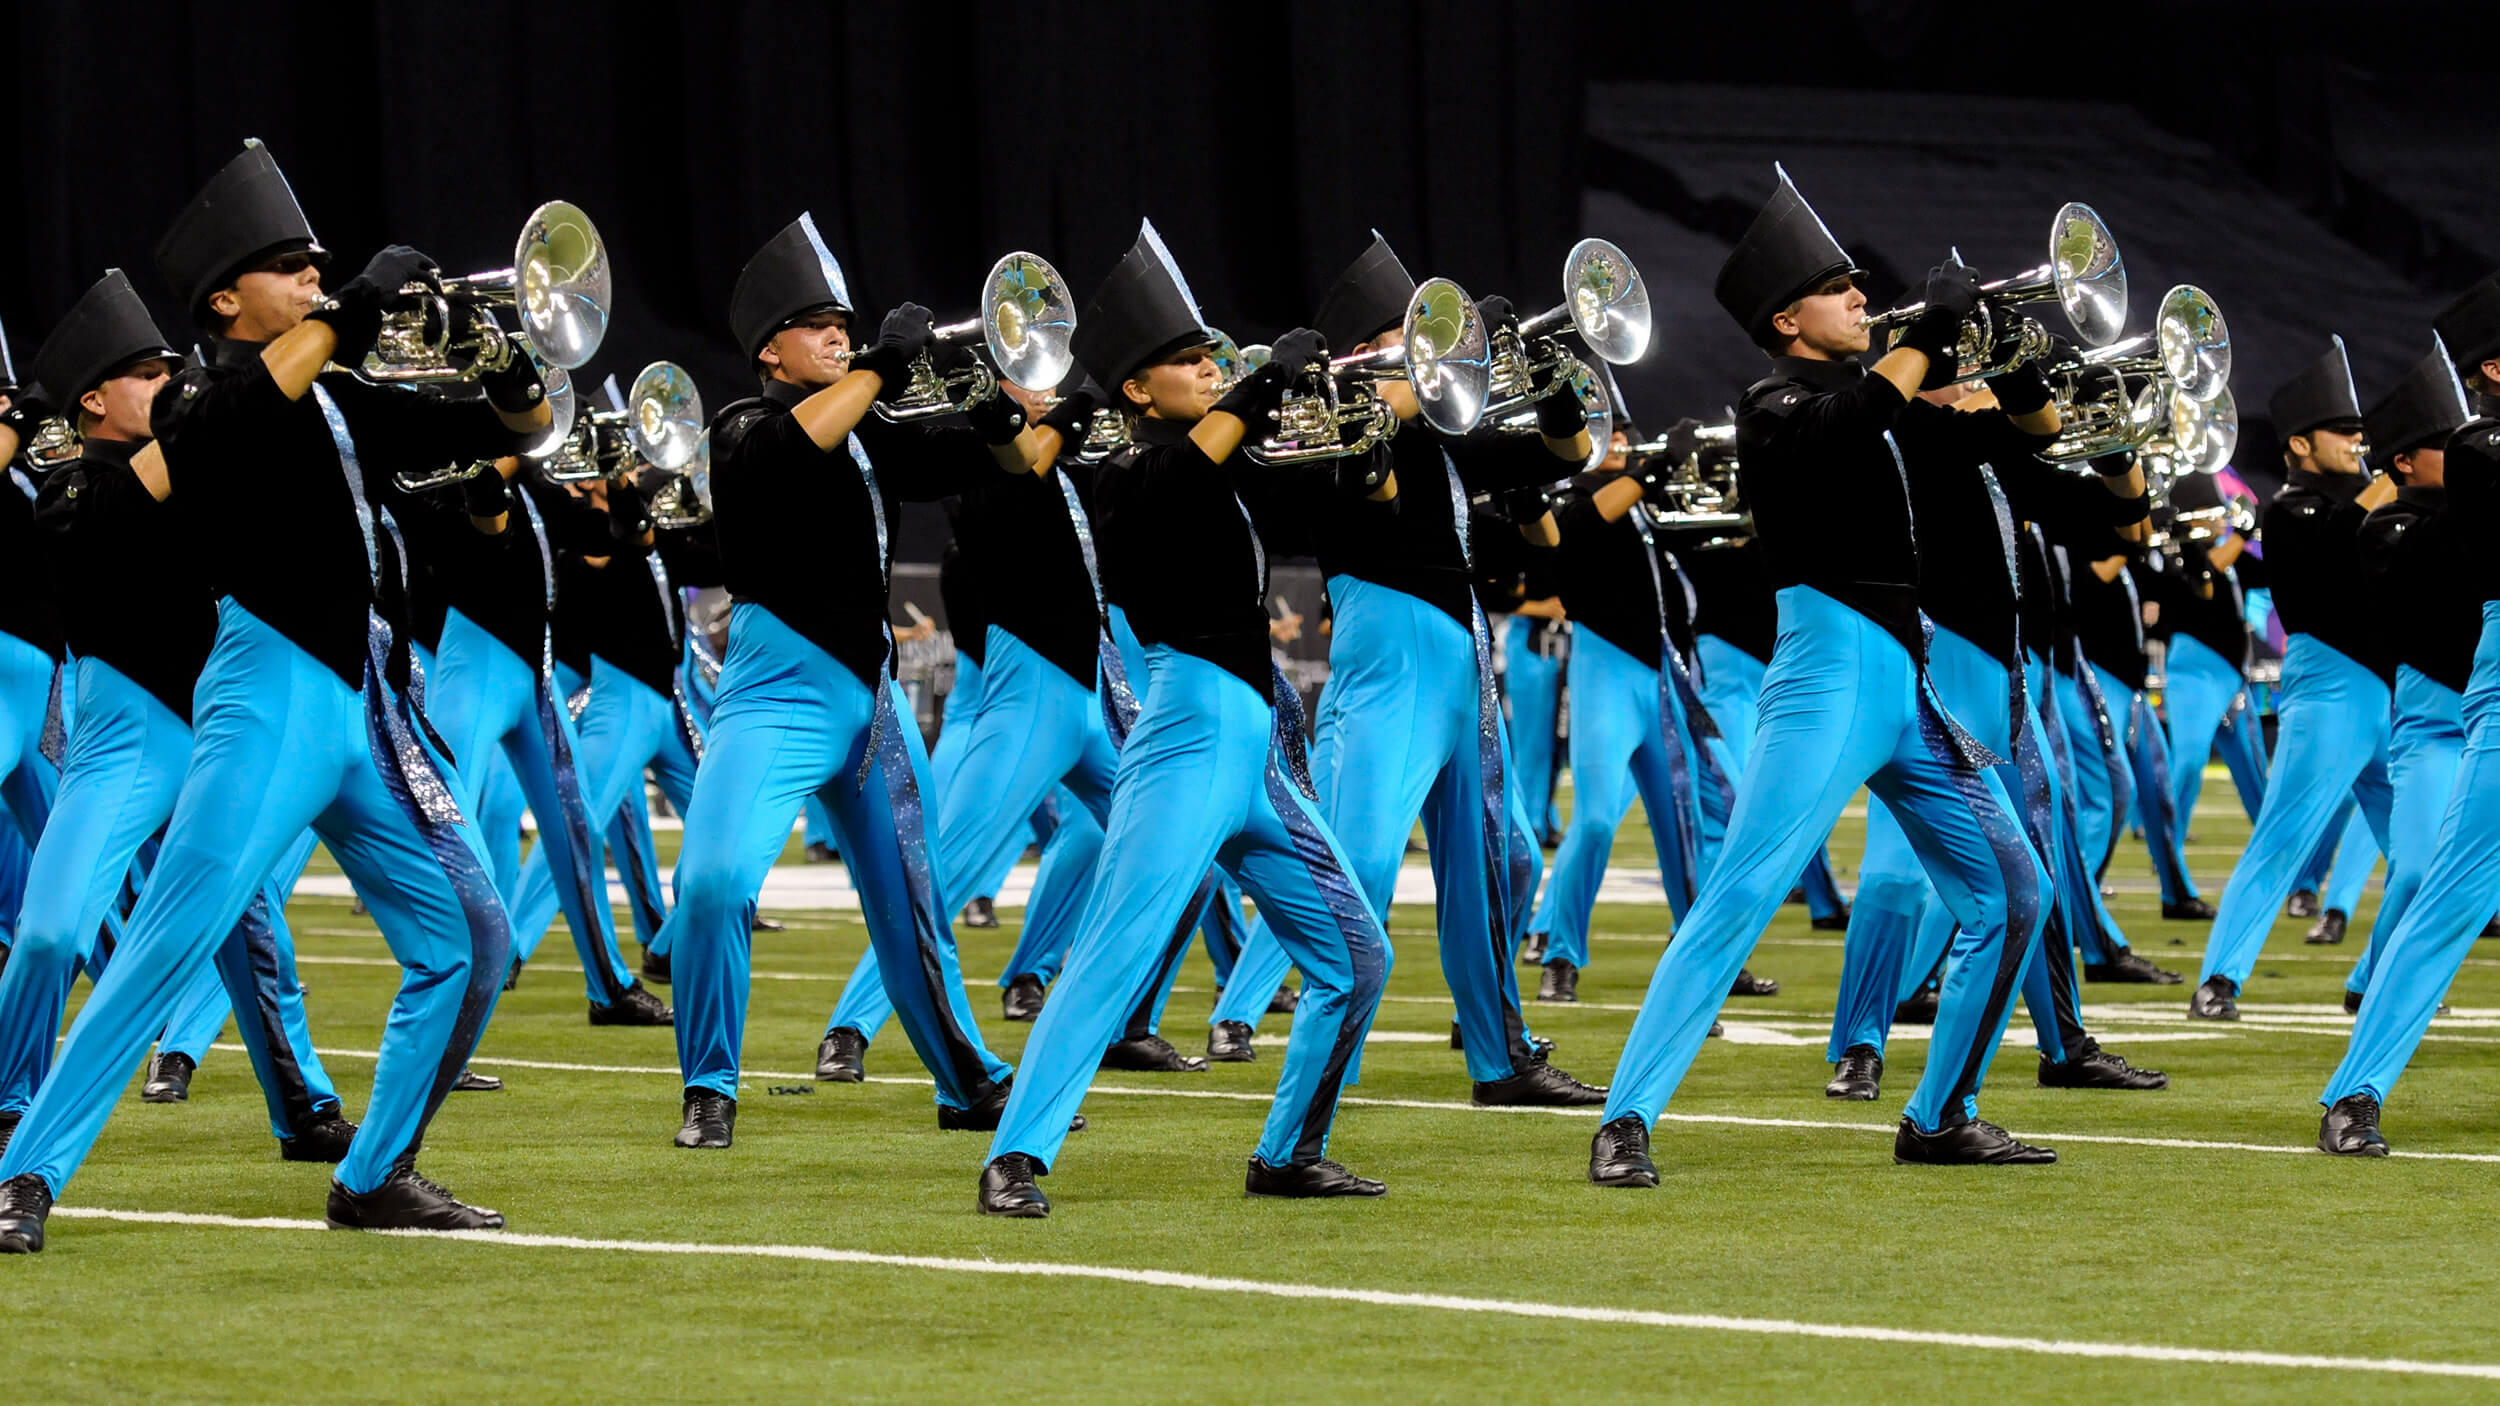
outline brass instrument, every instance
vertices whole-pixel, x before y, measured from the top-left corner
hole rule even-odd
[[[1244,448],[1254,461],[1264,464],[1297,464],[1364,454],[1395,435],[1399,421],[1382,388],[1387,382],[1403,380],[1413,392],[1422,416],[1436,429],[1459,436],[1473,429],[1483,415],[1491,378],[1490,346],[1481,314],[1462,288],[1446,278],[1432,278],[1419,285],[1407,308],[1401,345],[1333,358],[1324,365],[1301,369],[1273,415],[1275,429]]]
[[[692,457],[695,443],[705,430],[704,405],[690,375],[675,363],[663,361],[645,367],[617,407],[579,416],[566,436],[541,454],[537,472],[550,483],[585,482],[627,474],[639,463],[667,472],[677,474]]]
[[[2172,415],[2172,397],[2205,404],[2224,394],[2232,364],[2229,330],[2211,296],[2193,285],[2177,285],[2164,294],[2153,332],[2081,351],[2065,350],[2042,366],[2061,420],[2057,440],[2040,454],[2052,462],[2071,463],[2114,452],[2134,450],[2159,439]],[[2191,419],[2198,413],[2181,407],[2178,414]]]
[[[83,436],[79,430],[74,416],[50,416],[37,421],[30,437],[22,448],[22,456],[30,468],[45,473],[75,461],[83,454]]]
[[[911,365],[908,385],[895,399],[876,402],[876,414],[899,423],[960,412],[997,394],[999,378],[1034,389],[1058,386],[1075,364],[1070,344],[1077,323],[1072,294],[1056,270],[1037,254],[1018,251],[998,259],[983,283],[980,317],[934,328],[934,346],[957,346],[979,336],[989,356],[986,362],[976,356],[960,369],[939,373],[932,353],[925,352]]]
[[[1697,426],[1682,436],[1674,434],[1628,447],[1627,458],[1640,459],[1674,456],[1641,509],[1660,530],[1685,532],[1706,531],[1723,534],[1699,545],[1704,548],[1733,545],[1751,535],[1751,517],[1740,501],[1732,415],[1726,422]]]
[[[710,455],[708,429],[697,434],[687,460],[651,497],[649,511],[654,525],[661,528],[684,529],[702,526],[711,520]]]
[[[357,374],[382,383],[438,384],[473,381],[481,374],[508,368],[512,350],[493,309],[514,308],[531,353],[542,365],[574,370],[590,362],[604,338],[610,315],[613,282],[603,241],[585,213],[567,202],[553,200],[533,211],[518,237],[512,267],[409,284],[400,291],[404,306],[385,314],[376,343]]]
[[[2123,328],[2129,303],[2124,263],[2106,225],[2089,206],[2071,202],[2059,210],[2050,231],[2048,263],[2018,275],[1980,285],[1980,304],[1962,325],[1954,368],[1930,371],[1929,387],[1981,379],[2051,355],[2055,341],[2037,321],[2014,310],[2026,304],[2055,300],[2062,306],[2077,340],[2087,347],[2103,347],[2115,340]],[[1925,303],[1913,303],[1866,319],[1870,328],[1898,335],[1925,310]]]
[[[1638,360],[1648,349],[1653,324],[1646,288],[1636,267],[1620,248],[1603,239],[1585,238],[1572,248],[1563,266],[1563,303],[1492,333],[1491,398],[1484,411],[1505,429],[1519,422],[1511,413],[1535,403],[1534,382],[1541,373],[1556,372],[1567,382],[1582,364],[1561,342],[1560,333],[1576,329],[1584,345],[1603,361],[1620,366]]]

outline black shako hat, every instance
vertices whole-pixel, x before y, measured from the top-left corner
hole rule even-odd
[[[246,140],[243,151],[219,170],[175,219],[154,250],[160,274],[196,319],[206,322],[206,299],[240,274],[280,254],[307,249],[326,267],[329,255],[318,242],[289,185],[265,146],[256,138]]]
[[[1378,230],[1372,231],[1372,243],[1341,271],[1319,302],[1311,324],[1332,351],[1341,355],[1392,326],[1401,326],[1417,284]]]
[[[2321,427],[2360,428],[2363,418],[2341,337],[2331,336],[2331,348],[2271,394],[2268,414],[2281,444]]]
[[[1775,163],[1776,188],[1720,269],[1713,292],[1718,302],[1751,338],[1755,338],[1776,313],[1829,278],[1860,271],[1793,184],[1782,167]]]
[[[1150,221],[1143,221],[1137,241],[1110,271],[1080,314],[1072,345],[1079,362],[1110,395],[1115,405],[1123,403],[1120,386],[1140,369],[1188,347],[1212,343],[1217,335],[1205,325],[1190,289]]]
[[[2482,361],[2500,356],[2500,273],[2494,273],[2471,286],[2432,319],[2434,331],[2462,371],[2478,368]]]
[[[180,353],[170,348],[124,272],[116,267],[89,287],[54,329],[35,355],[31,372],[49,400],[64,412],[119,369],[147,358],[180,359]]]
[[[2394,456],[2433,442],[2442,442],[2472,416],[2447,348],[2436,345],[2432,353],[2416,363],[2365,414],[2365,428],[2371,457],[2386,465]]]
[[[732,330],[746,356],[754,358],[775,333],[800,316],[831,306],[849,314],[857,311],[843,271],[820,235],[811,213],[804,213],[769,239],[742,267],[731,296],[730,319]]]

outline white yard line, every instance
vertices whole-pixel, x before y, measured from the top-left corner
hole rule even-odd
[[[954,1274],[1106,1282],[1177,1291],[1698,1332],[1870,1342],[1919,1347],[2174,1364],[2500,1380],[2500,1364],[2347,1357],[1933,1331],[1884,1326],[1605,1307],[1207,1276],[1184,1272],[1044,1261],[1019,1261],[888,1254],[823,1246],[620,1240],[507,1232],[459,1232],[406,1238],[449,1240],[499,1248],[562,1250],[598,1253],[767,1259]],[[323,1222],[63,1206],[52,1212],[58,1217],[239,1230],[320,1231]]]
[[[2092,1143],[2171,1149],[2324,1156],[2315,1146],[2015,1130],[2016,1135],[2030,1141]],[[1681,1113],[1661,1113],[1660,1123],[1825,1130],[1894,1134],[1896,1124]],[[1338,1100],[1342,1105],[1485,1114],[1525,1114],[1570,1117],[1598,1117],[1602,1108],[1481,1107],[1471,1103],[1346,1095]],[[470,1061],[474,1069],[533,1069],[564,1072],[680,1077],[676,1066],[624,1066],[511,1059],[480,1053]],[[1088,1091],[1093,1095],[1208,1100],[1264,1104],[1272,1102],[1271,1093],[1180,1087],[1130,1087],[1095,1084]],[[2421,1152],[2398,1149],[2393,1157],[2500,1165],[2500,1153]],[[741,1073],[748,1080],[814,1081],[813,1072],[745,1068]],[[315,1052],[324,1058],[377,1059],[376,1050],[317,1047]],[[931,1079],[899,1076],[868,1076],[867,1083],[931,1088]],[[211,1049],[242,1053],[242,1045],[220,1043]]]

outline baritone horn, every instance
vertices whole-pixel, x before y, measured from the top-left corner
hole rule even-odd
[[[2081,352],[2065,348],[2042,367],[2061,419],[2058,437],[2040,456],[2053,462],[2071,463],[2113,452],[2140,451],[2166,461],[2148,465],[2148,472],[2180,464],[2222,466],[2236,443],[2237,417],[2226,390],[2233,358],[2228,327],[2212,297],[2192,284],[2171,287],[2158,307],[2154,331]]]
[[[2047,263],[2019,275],[1980,285],[1980,304],[1962,324],[1953,365],[1931,367],[1926,383],[1928,389],[1995,375],[2052,353],[2055,339],[2035,320],[2014,310],[2024,305],[2054,300],[2061,305],[2078,341],[2088,347],[2103,347],[2116,339],[2124,326],[2128,307],[2127,280],[2122,257],[2106,225],[2089,206],[2073,201],[2058,210],[2050,232]],[[1868,318],[1868,327],[1896,335],[1925,310],[1925,303],[1914,303]]]
[[[649,509],[653,524],[659,528],[680,530],[701,527],[712,518],[709,437],[707,428],[696,435],[684,464],[652,496]]]
[[[897,398],[877,401],[876,412],[890,421],[905,422],[960,412],[997,394],[1000,377],[1034,390],[1058,386],[1075,363],[1070,344],[1077,321],[1071,292],[1057,271],[1041,256],[1018,250],[999,259],[983,282],[980,317],[934,328],[934,346],[953,347],[980,340],[988,354],[987,362],[974,355],[964,367],[940,373],[932,351],[914,359],[907,386]]]
[[[1655,527],[1672,531],[1704,531],[1736,535],[1716,538],[1702,546],[1730,545],[1751,532],[1751,517],[1739,499],[1735,429],[1732,412],[1727,420],[1715,424],[1681,425],[1663,437],[1627,447],[1626,456],[1633,461],[1666,457],[1668,463],[1642,507]]]
[[[1461,436],[1472,430],[1484,415],[1491,379],[1491,352],[1485,324],[1473,300],[1454,281],[1436,277],[1419,284],[1407,307],[1400,345],[1338,357],[1300,369],[1273,415],[1274,429],[1246,448],[1252,460],[1265,464],[1293,464],[1360,455],[1391,438],[1400,420],[1384,391],[1391,382],[1403,382],[1412,392],[1420,414],[1435,430]]]
[[[1562,270],[1563,302],[1491,335],[1493,363],[1490,400],[1485,412],[1507,427],[1510,413],[1535,403],[1534,381],[1543,373],[1559,372],[1564,380],[1581,361],[1560,342],[1561,333],[1575,330],[1584,346],[1604,362],[1621,366],[1638,360],[1648,349],[1653,326],[1649,298],[1637,267],[1619,247],[1603,239],[1587,238],[1572,247]]]
[[[494,310],[514,308],[531,355],[544,367],[576,369],[590,361],[603,341],[610,317],[613,279],[604,243],[588,216],[567,201],[550,201],[534,211],[521,229],[511,267],[412,283],[401,289],[402,307],[385,314],[376,343],[357,373],[368,380],[387,383],[441,384],[474,381],[481,374],[506,369],[514,353]]]

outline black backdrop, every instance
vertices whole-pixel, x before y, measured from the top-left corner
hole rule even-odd
[[[908,298],[966,316],[990,261],[1015,246],[1042,252],[1083,296],[1151,216],[1215,323],[1250,341],[1304,319],[1326,279],[1380,227],[1417,271],[1453,276],[1474,291],[1540,296],[1577,231],[1582,96],[1568,29],[1546,8],[1375,0],[1358,5],[744,4],[626,7],[463,4],[85,6],[0,3],[15,61],[6,85],[20,209],[0,223],[0,311],[21,356],[106,265],[124,266],[177,328],[150,254],[168,218],[247,135],[269,143],[318,231],[350,273],[381,242],[416,243],[452,272],[504,265],[526,212],[556,196],[585,207],[609,241],[618,282],[614,329],[592,373],[631,374],[657,356],[686,363],[716,405],[748,385],[725,328],[729,289],[745,256],[779,226],[811,207],[859,296],[872,307]]]

